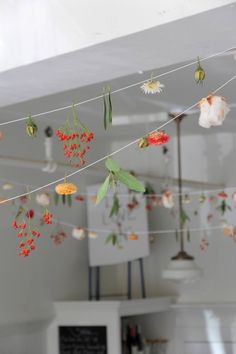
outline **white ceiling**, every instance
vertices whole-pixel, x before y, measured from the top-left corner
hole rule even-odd
[[[236,6],[230,5],[179,21],[145,31],[63,56],[7,72],[0,75],[2,93],[0,99],[1,106],[6,106],[0,109],[0,120],[5,121],[27,115],[29,112],[36,113],[62,106],[96,96],[101,94],[103,86],[108,83],[114,90],[149,77],[152,70],[155,75],[169,70],[184,63],[186,59],[193,61],[198,55],[203,56],[232,47],[236,47]],[[144,96],[138,86],[116,94],[112,96],[113,103],[114,119],[129,116],[130,120],[136,121],[140,119],[145,122],[146,117],[147,123],[137,124],[131,127],[123,126],[114,126],[109,133],[104,133],[102,125],[102,101],[100,100],[80,106],[79,111],[81,119],[100,137],[106,135],[108,139],[131,139],[141,136],[147,131],[158,126],[158,122],[148,123],[149,120],[156,120],[158,112],[167,112],[179,109],[184,109],[197,101],[219,86],[236,73],[236,61],[232,55],[224,55],[207,61],[202,64],[206,71],[206,78],[203,87],[196,85],[193,78],[194,66],[161,78],[166,87],[162,95]],[[184,122],[184,133],[210,133],[207,129],[200,128],[197,123],[197,115],[192,115]],[[51,124],[56,127],[63,122],[67,113],[63,111],[38,118],[42,125]],[[236,85],[236,80],[221,91],[229,103],[236,103],[235,93]],[[233,107],[223,126],[223,131],[232,131],[236,126],[233,119],[236,109]],[[171,132],[174,126],[170,125],[166,130]],[[143,74],[138,74],[138,70],[144,70]],[[223,23],[223,28],[217,24]],[[210,131],[217,131],[217,128]]]
[[[126,76],[142,70],[151,70],[155,68],[161,68],[188,60],[195,59],[198,55],[203,56],[235,46],[236,19],[236,3],[163,25],[127,36],[53,58],[5,72],[0,74],[0,107],[79,88]],[[40,107],[40,111],[45,109]],[[34,112],[38,109],[35,107]]]

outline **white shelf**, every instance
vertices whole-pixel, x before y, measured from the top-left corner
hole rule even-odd
[[[77,301],[79,302],[70,301],[56,302],[55,305],[56,311],[71,311],[80,313],[85,310],[89,312],[97,311],[95,312],[113,311],[117,312],[119,317],[135,316],[138,315],[154,313],[170,310],[173,302],[173,298],[169,297],[156,297],[158,298],[135,299],[131,300],[113,301],[115,300],[107,301]]]
[[[120,301],[119,311],[120,317],[131,316],[140,315],[145,314],[156,313],[169,310],[173,301],[174,300],[170,297],[160,297],[156,298],[152,298],[142,299],[130,300]]]

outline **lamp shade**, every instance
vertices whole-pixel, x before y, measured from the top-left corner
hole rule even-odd
[[[199,267],[198,266],[194,260],[195,259],[171,259],[171,260],[167,269],[163,270],[162,274],[162,278],[167,280],[171,280],[176,282],[187,283],[195,281],[203,275],[203,270]]]

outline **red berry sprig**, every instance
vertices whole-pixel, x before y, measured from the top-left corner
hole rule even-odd
[[[67,120],[63,126],[56,130],[56,134],[58,137],[59,141],[63,142],[64,156],[69,160],[72,165],[76,167],[82,167],[85,163],[85,156],[86,152],[90,149],[90,143],[94,138],[94,134],[86,128],[83,124],[79,122],[77,112],[73,105],[72,110],[72,115],[73,119],[70,117],[67,118]]]
[[[43,220],[44,224],[48,224],[49,225],[53,223],[52,219],[53,215],[54,214],[48,213],[50,212],[46,209],[43,215]]]
[[[40,232],[35,228],[31,227],[30,222],[29,222],[23,217],[22,213],[17,217],[18,218],[13,220],[12,225],[13,229],[18,231],[17,232],[17,237],[23,238],[18,245],[19,249],[20,249],[18,255],[24,257],[28,257],[30,253],[36,249],[35,242],[35,238],[40,236]],[[22,220],[21,223],[17,223],[17,219],[21,216]],[[27,219],[30,220],[30,217]]]

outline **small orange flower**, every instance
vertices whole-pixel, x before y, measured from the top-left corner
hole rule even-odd
[[[130,233],[128,236],[128,240],[130,241],[134,241],[138,240],[138,235],[134,233]]]
[[[63,195],[69,195],[77,192],[77,187],[76,185],[72,183],[64,182],[65,183],[58,184],[55,188],[55,190],[58,194]]]
[[[92,203],[96,204],[97,197],[96,196],[96,195],[92,196],[91,195],[91,199]]]

